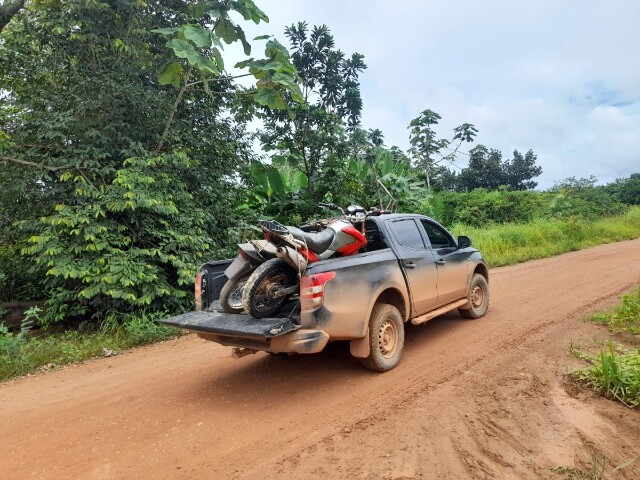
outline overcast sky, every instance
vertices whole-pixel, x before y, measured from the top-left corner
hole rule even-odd
[[[479,130],[476,142],[501,150],[506,158],[515,148],[523,152],[533,149],[543,170],[538,189],[547,188],[569,176],[583,177],[596,176],[602,184],[640,171],[640,0],[542,0],[523,2],[512,0],[455,1],[379,0],[256,0],[270,18],[269,24],[257,26],[243,24],[249,37],[270,32],[288,47],[283,33],[286,26],[304,19],[310,26],[326,24],[334,35],[336,46],[348,55],[356,51],[364,54],[368,68],[360,76],[363,101],[362,127],[367,129],[380,128],[384,135],[386,144],[408,149],[408,123],[427,108],[443,116],[438,131],[441,136],[450,138],[453,127],[466,122],[474,124]],[[466,163],[463,155],[456,163],[462,167]]]

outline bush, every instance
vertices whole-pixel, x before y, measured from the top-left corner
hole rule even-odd
[[[601,350],[599,354],[593,357],[586,357],[580,354],[578,356],[590,362],[592,366],[573,372],[573,377],[589,385],[608,398],[617,400],[631,408],[637,407],[640,403],[640,350],[626,351],[620,347],[618,353],[610,341],[608,347]]]
[[[592,320],[596,322],[607,326],[611,332],[629,332],[633,334],[640,334],[640,287],[633,292],[622,296],[621,303],[615,307],[613,311],[605,313],[600,313],[592,316]]]
[[[206,229],[207,214],[197,203],[182,178],[188,169],[198,165],[181,153],[152,158],[129,158],[117,172],[111,184],[98,189],[81,176],[62,175],[61,181],[75,183],[75,201],[57,205],[55,214],[41,218],[41,233],[30,238],[30,245],[22,253],[34,256],[39,265],[46,266],[50,298],[45,323],[59,322],[74,317],[103,318],[109,312],[129,313],[143,306],[158,310],[180,311],[191,306],[193,277],[199,265],[211,255],[212,243]]]
[[[463,193],[447,192],[441,192],[436,195],[435,205],[442,204],[440,216],[435,218],[446,225],[452,225],[458,223],[478,227],[493,223],[520,223],[530,221],[540,216],[542,195],[536,192],[524,191],[510,191],[503,189],[495,191],[488,191],[484,189],[476,189],[470,192]]]

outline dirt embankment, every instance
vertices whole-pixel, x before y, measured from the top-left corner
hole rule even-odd
[[[407,326],[405,352],[399,367],[383,375],[364,371],[339,343],[318,356],[276,357],[260,354],[237,360],[230,358],[230,349],[190,336],[113,357],[9,382],[0,386],[0,478],[14,479],[33,478],[131,479],[140,478],[373,478],[566,478],[556,467],[575,467],[588,472],[593,462],[616,466],[640,455],[640,413],[585,392],[569,395],[563,385],[563,373],[579,363],[566,352],[571,340],[587,345],[606,336],[605,330],[582,320],[587,313],[614,303],[617,296],[640,282],[640,239],[490,271],[491,307],[486,318],[469,321],[451,313],[420,327]],[[640,461],[608,478],[640,478]]]

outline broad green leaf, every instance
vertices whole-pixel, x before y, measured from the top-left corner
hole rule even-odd
[[[269,181],[269,185],[272,190],[276,196],[282,199],[286,197],[286,191],[282,177],[281,173],[274,167],[267,167],[266,173]]]
[[[255,101],[259,104],[271,108],[277,109],[281,109],[285,108],[284,101],[280,92],[278,92],[275,88],[269,87],[262,87],[264,88],[259,88],[254,97]]]
[[[188,24],[182,27],[183,34],[186,39],[194,43],[197,47],[208,48],[212,46],[212,40],[209,32],[203,28],[197,25]]]
[[[170,84],[179,87],[181,82],[184,71],[183,67],[177,62],[171,62],[164,67],[162,71],[158,75],[158,80],[161,85],[166,85]]]
[[[253,58],[249,58],[249,59],[239,62],[238,61],[235,65],[235,68],[243,69],[247,67],[249,65],[254,62],[254,59]]]
[[[215,34],[224,40],[228,44],[229,44],[239,39],[234,24],[230,21],[224,18],[221,18],[218,23],[215,29]]]

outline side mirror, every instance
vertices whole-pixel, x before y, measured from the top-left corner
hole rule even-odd
[[[460,249],[465,248],[471,247],[472,243],[472,239],[468,236],[458,236],[457,242]]]

